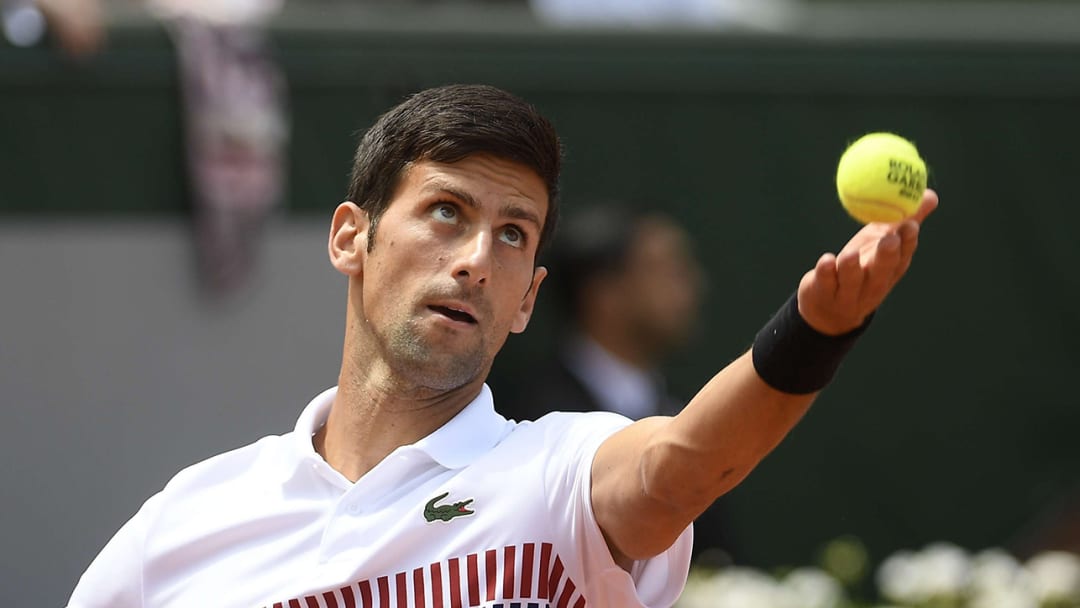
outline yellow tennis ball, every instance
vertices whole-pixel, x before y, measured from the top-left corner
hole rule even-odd
[[[896,222],[913,215],[919,207],[926,185],[926,166],[913,143],[895,134],[880,132],[865,135],[850,145],[840,158],[836,178],[837,191],[843,206],[851,216],[861,223],[878,222]]]

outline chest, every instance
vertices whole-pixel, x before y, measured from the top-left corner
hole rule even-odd
[[[572,572],[571,539],[566,528],[552,521],[551,496],[540,467],[520,466],[480,467],[459,471],[403,467],[379,472],[344,490],[318,486],[318,478],[293,480],[284,486],[224,496],[218,493],[185,501],[163,513],[145,573],[144,592],[149,606],[219,605],[223,606],[413,608],[560,606],[582,608],[585,604]]]

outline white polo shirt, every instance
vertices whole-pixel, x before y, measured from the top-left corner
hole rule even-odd
[[[70,608],[183,607],[199,606],[264,608],[599,608],[668,607],[675,602],[686,580],[693,534],[689,527],[666,553],[635,564],[629,574],[614,563],[594,517],[590,499],[591,463],[600,443],[630,420],[612,413],[552,413],[535,422],[512,423],[495,412],[490,391],[485,385],[480,395],[451,421],[415,444],[399,447],[354,484],[335,471],[314,451],[311,437],[326,421],[337,388],[319,394],[303,411],[292,433],[264,438],[253,444],[203,461],[180,472],[121,528],[82,576],[68,604]]]

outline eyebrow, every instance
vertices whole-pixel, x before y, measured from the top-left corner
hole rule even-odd
[[[441,192],[449,194],[458,199],[471,208],[480,209],[481,205],[471,194],[456,187],[451,183],[441,180],[434,180],[429,182],[422,188],[422,192],[431,193]],[[539,231],[542,226],[539,216],[530,210],[522,206],[509,202],[503,204],[499,210],[500,214],[515,219],[533,223]]]

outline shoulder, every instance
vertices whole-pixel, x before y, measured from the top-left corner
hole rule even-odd
[[[550,475],[562,478],[569,472],[588,470],[599,447],[608,437],[630,424],[631,420],[619,414],[608,412],[552,412],[536,420],[518,423],[510,434],[503,441],[501,456],[514,458],[521,462],[535,462]]]
[[[164,486],[163,493],[167,495],[179,494],[230,484],[253,475],[272,475],[281,470],[282,450],[287,448],[286,443],[289,436],[266,436],[253,443],[211,457],[182,469]]]
[[[555,411],[546,414],[533,421],[526,421],[517,424],[514,433],[524,433],[533,434],[544,438],[545,442],[558,443],[575,442],[587,437],[607,436],[632,423],[632,420],[618,413],[602,411],[580,412],[571,412]]]

